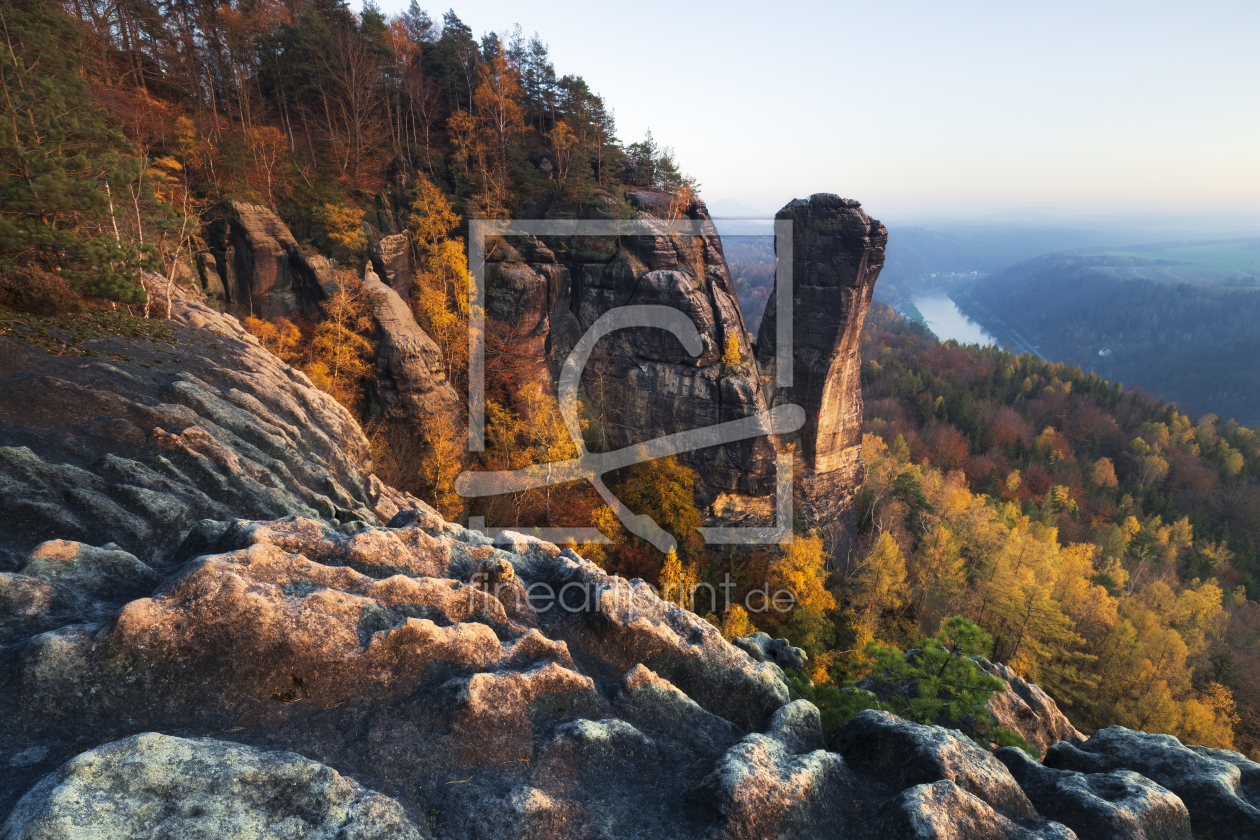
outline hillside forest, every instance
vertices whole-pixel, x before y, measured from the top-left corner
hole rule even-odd
[[[1099,254],[1088,251],[1044,256],[1007,267],[953,293],[959,307],[992,328],[1000,343],[1011,340],[1004,328],[1014,329],[1041,348],[1045,356],[1081,366],[1113,381],[1139,387],[1200,413],[1213,413],[1249,424],[1260,422],[1260,381],[1253,361],[1260,355],[1260,300],[1254,276],[1223,277],[1212,283],[1157,280],[1142,276],[1176,272],[1179,262],[1149,251],[1146,256]],[[1260,259],[1260,241],[1250,240],[1244,246]]]
[[[679,550],[665,557],[626,532],[590,488],[566,486],[468,507],[452,488],[468,457],[454,430],[433,424],[402,430],[377,423],[365,398],[376,353],[370,311],[356,271],[373,243],[400,226],[411,232],[416,275],[410,302],[418,323],[438,342],[456,390],[466,387],[466,220],[540,212],[629,216],[626,187],[648,187],[691,202],[696,186],[652,137],[627,145],[616,137],[611,108],[578,76],[556,74],[542,38],[517,31],[476,36],[451,10],[436,20],[417,5],[392,20],[369,3],[357,14],[340,0],[213,2],[209,0],[0,0],[0,66],[6,97],[0,135],[0,331],[43,330],[41,317],[90,317],[101,309],[157,318],[171,283],[195,286],[206,226],[226,199],[272,207],[303,246],[341,266],[340,287],[314,319],[247,323],[263,343],[357,413],[373,441],[377,475],[454,516],[511,514],[519,524],[597,525],[615,541],[580,549],[612,572],[656,582],[670,598],[708,616],[729,639],[761,628],[809,652],[808,676],[816,685],[843,684],[868,674],[882,652],[932,637],[958,615],[988,634],[984,652],[1044,686],[1085,731],[1113,723],[1260,754],[1260,435],[1213,414],[1193,417],[1079,369],[998,350],[942,344],[881,305],[873,310],[864,335],[865,473],[858,499],[856,540],[841,547],[803,529],[783,548],[737,552],[704,547],[691,471],[673,458],[631,467],[613,483],[619,498],[679,537]],[[514,468],[573,455],[553,397],[522,374],[531,364],[509,340],[487,334],[487,448],[472,468]],[[692,602],[687,593],[730,574],[738,605],[757,589],[791,589],[795,606],[787,613]],[[750,310],[766,279],[732,247],[732,269]]]

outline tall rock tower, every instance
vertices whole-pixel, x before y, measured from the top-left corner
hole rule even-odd
[[[815,194],[807,200],[795,199],[776,214],[776,219],[792,221],[791,288],[784,283],[787,273],[780,270],[760,328],[757,350],[758,371],[775,382],[779,343],[777,316],[779,302],[792,295],[791,386],[775,391],[771,404],[794,403],[803,407],[808,415],[804,428],[784,442],[796,441],[807,471],[797,479],[797,487],[808,506],[811,521],[818,524],[838,523],[849,509],[859,483],[862,406],[860,386],[860,336],[878,274],[884,265],[887,228],[861,210],[860,202],[828,194]]]

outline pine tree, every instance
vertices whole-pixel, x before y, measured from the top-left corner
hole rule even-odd
[[[0,23],[4,40],[0,47],[0,75],[4,86],[3,117],[0,121],[0,157],[6,162],[0,173],[0,261],[15,264],[39,262],[52,273],[63,270],[82,290],[139,304],[145,295],[137,280],[145,254],[125,239],[119,228],[120,200],[141,177],[141,161],[129,154],[133,147],[120,132],[106,125],[101,111],[92,104],[87,84],[78,76],[77,65],[82,58],[77,33],[67,17],[36,1],[0,4]]]

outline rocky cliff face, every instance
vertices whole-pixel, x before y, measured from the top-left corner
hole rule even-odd
[[[660,599],[641,581],[612,577],[571,551],[508,531],[494,540],[446,521],[418,500],[363,479],[366,445],[352,420],[279,362],[266,360],[225,315],[181,302],[174,347],[142,350],[141,364],[46,357],[30,346],[6,347],[5,453],[24,468],[5,472],[5,506],[26,518],[4,518],[7,558],[0,589],[0,838],[280,837],[379,838],[585,837],[648,838],[1139,838],[1244,837],[1260,834],[1260,767],[1235,753],[1184,747],[1174,739],[1112,727],[1082,741],[1046,696],[995,665],[1029,713],[1012,704],[1007,724],[1047,743],[1045,765],[1007,748],[992,754],[953,731],[865,711],[826,741],[814,706],[790,699],[778,665],[799,666],[801,652],[758,636],[730,645],[705,621]],[[268,507],[267,519],[238,518],[237,511]]]
[[[665,305],[685,313],[696,324],[703,346],[699,356],[693,356],[670,334],[658,329],[621,330],[602,341],[582,378],[586,404],[600,417],[597,444],[615,450],[654,438],[752,415],[765,409],[751,347],[716,229],[696,237],[671,235],[662,227],[660,234],[616,237],[509,237],[487,243],[487,313],[506,337],[535,361],[535,376],[551,385],[576,341],[606,312],[627,305]],[[773,490],[774,449],[765,438],[691,453],[683,457],[696,471],[701,499],[707,503],[722,491],[764,495]],[[661,193],[627,191],[638,221],[659,221],[668,215],[670,196]],[[681,211],[684,220],[709,221],[709,214],[701,201]],[[724,367],[721,356],[730,339],[737,343],[741,364]]]
[[[208,293],[220,297],[228,310],[241,317],[248,315],[268,319],[318,316],[318,303],[336,291],[336,273],[327,259],[317,254],[305,254],[284,223],[271,210],[260,205],[230,201],[218,208],[217,217],[208,227],[207,234],[212,260],[201,260],[202,279]]]
[[[887,232],[853,201],[822,193],[787,205],[777,217],[793,221],[792,289],[778,289],[772,296],[754,354],[716,233],[695,237],[668,236],[588,237],[495,240],[487,250],[488,313],[550,373],[552,382],[574,342],[605,312],[629,304],[662,304],[686,313],[700,329],[704,351],[692,358],[673,337],[656,330],[630,330],[604,339],[583,381],[587,404],[600,416],[603,439],[613,450],[652,438],[754,414],[767,408],[763,385],[775,380],[777,295],[793,295],[792,387],[772,392],[772,405],[799,404],[809,416],[804,430],[788,439],[800,443],[807,474],[799,478],[816,523],[839,519],[856,489],[861,417],[859,336],[884,255]],[[719,518],[765,519],[774,511],[757,502],[773,493],[775,438],[762,438],[690,454],[686,459],[697,470],[701,503],[712,504]],[[667,218],[670,198],[654,192],[627,192],[640,221]],[[740,363],[722,365],[726,342],[735,340]],[[703,202],[687,208],[685,218],[708,221]]]
[[[757,361],[762,374],[775,382],[776,362],[783,337],[778,335],[776,315],[781,301],[792,295],[793,329],[791,339],[792,387],[776,390],[772,404],[794,403],[804,407],[808,420],[798,435],[787,438],[799,442],[806,472],[802,482],[816,521],[831,522],[848,506],[856,488],[862,417],[859,346],[861,332],[876,281],[884,262],[887,233],[885,227],[862,211],[859,202],[827,194],[817,194],[806,200],[794,200],[775,215],[777,220],[792,221],[792,285],[789,290],[776,283],[759,330]]]
[[[376,377],[370,386],[369,400],[380,416],[389,421],[429,419],[442,416],[457,422],[461,415],[459,398],[446,376],[440,349],[416,322],[410,307],[395,288],[382,282],[369,264],[365,270],[364,288],[372,297],[372,309],[377,328]]]
[[[773,383],[778,342],[775,325],[778,289],[772,297],[754,353],[717,233],[711,226],[697,236],[672,235],[661,223],[668,218],[709,222],[703,201],[678,210],[667,194],[632,189],[626,194],[639,222],[661,224],[660,233],[620,237],[560,236],[491,238],[486,244],[486,309],[491,339],[509,344],[529,377],[551,390],[573,346],[601,316],[622,306],[661,305],[687,314],[701,337],[700,354],[692,356],[672,334],[648,327],[619,331],[600,341],[582,380],[584,405],[599,419],[588,438],[595,449],[621,449],[644,441],[754,415],[767,409],[765,383]],[[794,437],[804,455],[805,475],[797,477],[815,524],[839,520],[855,489],[861,411],[858,340],[882,257],[887,232],[853,201],[821,194],[788,204],[778,218],[793,220],[793,387],[771,393],[771,406],[794,403],[805,407],[808,425]],[[221,249],[203,268],[209,292],[219,290],[233,312],[271,317],[311,314],[320,297],[336,288],[331,267],[320,258],[304,254],[276,216],[260,206],[230,202],[210,238]],[[415,323],[407,304],[412,270],[406,233],[384,237],[372,250],[372,279],[393,292],[376,308],[382,341],[372,402],[385,420],[412,421],[437,413],[461,422],[458,398],[452,400],[438,349]],[[762,437],[683,454],[697,474],[697,496],[713,520],[767,525],[773,517],[776,437]],[[591,218],[613,218],[622,211],[608,203],[588,211]],[[722,358],[732,342],[737,362]]]
[[[125,321],[87,328],[87,337],[68,354],[56,357],[18,340],[0,336],[0,506],[0,571],[13,571],[36,545],[47,539],[73,539],[101,545],[112,542],[147,562],[166,562],[197,521],[241,516],[270,518],[293,514],[339,521],[374,521],[368,444],[353,417],[333,399],[312,387],[306,376],[263,350],[235,319],[194,301],[179,299],[170,322]]]

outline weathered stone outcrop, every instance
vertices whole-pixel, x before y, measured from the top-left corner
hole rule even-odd
[[[1064,742],[1053,745],[1047,752],[1044,760],[1047,767],[1090,774],[1105,774],[1120,770],[1129,770],[1146,777],[1176,795],[1188,807],[1191,824],[1195,835],[1208,834],[1214,837],[1260,837],[1260,765],[1234,752],[1185,746],[1173,736],[1144,733],[1113,725],[1099,731],[1079,746]]]
[[[282,221],[268,207],[230,200],[219,208],[215,219],[208,228],[207,237],[214,259],[213,266],[203,260],[202,275],[217,274],[214,280],[206,279],[207,289],[213,292],[221,290],[230,311],[240,316],[251,315],[266,319],[318,315],[318,303],[336,291],[336,271],[325,257],[304,252]]]
[[[411,238],[409,233],[401,233],[384,237],[372,246],[371,263],[376,273],[383,282],[397,293],[402,301],[409,302],[412,282]]]
[[[1058,823],[1048,822],[1031,829],[1018,824],[990,807],[981,799],[948,780],[943,780],[930,784],[922,784],[905,790],[888,809],[880,824],[881,836],[919,840],[1074,840],[1075,834]]]
[[[366,475],[370,468],[368,443],[352,416],[332,398],[312,387],[306,376],[266,351],[232,318],[194,301],[176,299],[170,323],[130,335],[100,330],[77,347],[91,356],[53,356],[12,338],[0,338],[0,501],[0,571],[16,571],[34,547],[45,540],[68,539],[95,545],[114,543],[149,564],[163,564],[200,519],[273,518],[294,514],[340,521],[375,521]]]
[[[0,817],[9,816],[5,837],[71,837],[92,812],[107,811],[109,837],[151,836],[162,826],[194,833],[193,816],[222,821],[221,836],[398,836],[709,837],[858,838],[1183,838],[1190,819],[1216,836],[1248,836],[1260,766],[1225,751],[1186,749],[1171,738],[1107,729],[1077,748],[1063,741],[1048,750],[1053,770],[1007,749],[994,756],[956,731],[910,723],[883,712],[863,712],[825,742],[818,710],[805,701],[790,702],[778,668],[726,643],[709,623],[656,597],[644,583],[611,576],[569,550],[511,531],[492,539],[449,522],[404,494],[374,485],[378,518],[390,517],[389,527],[309,519],[202,521],[188,535],[164,578],[127,552],[63,541],[38,545],[16,574],[0,576],[0,599],[7,608],[0,643]],[[757,653],[796,656],[753,638],[740,641]],[[166,810],[147,804],[178,789]],[[198,736],[190,740],[153,734],[155,730]]]
[[[37,546],[24,567],[18,573],[0,573],[0,646],[73,623],[108,620],[128,601],[148,595],[161,579],[155,571],[132,555],[116,548],[98,548],[67,540],[51,540]]]
[[[1042,754],[1053,744],[1063,741],[1080,744],[1086,737],[1075,728],[1053,700],[1038,686],[1027,682],[1008,666],[976,657],[977,664],[990,675],[1003,680],[1006,684],[1006,691],[993,693],[988,703],[988,710],[996,724],[1018,733]]]
[[[146,733],[110,743],[76,757],[45,778],[21,800],[0,829],[5,840],[100,839],[135,837],[177,837],[195,840],[419,840],[422,836],[397,802],[366,789],[330,768],[290,752],[267,752],[211,739],[189,739]]]
[[[1143,838],[1175,840],[1192,840],[1188,809],[1177,796],[1143,776],[1127,770],[1090,774],[1051,769],[1037,762],[1022,750],[1006,747],[997,751],[996,757],[1005,764],[1039,812],[1048,818],[1058,820],[1075,831],[1080,840],[1139,840]]]
[[[73,825],[108,802],[111,836],[143,836],[200,814],[228,822],[240,836],[286,824],[311,836],[361,825],[362,836],[540,836],[867,838],[938,837],[1073,838],[1055,809],[1090,794],[1111,803],[1090,805],[1113,824],[1139,826],[1133,837],[1159,837],[1156,827],[1176,829],[1179,798],[1130,773],[1045,780],[1046,769],[997,759],[958,733],[867,711],[841,728],[827,748],[816,707],[789,701],[777,668],[729,645],[701,618],[658,599],[643,583],[610,576],[577,555],[526,535],[504,532],[494,540],[451,523],[393,490],[375,488],[380,518],[394,510],[389,527],[308,519],[206,521],[195,527],[173,559],[183,565],[163,582],[145,565],[121,551],[63,542],[42,544],[7,584],[32,590],[0,651],[0,793],[0,815],[10,809],[11,837],[68,835],[31,833],[43,825]],[[191,777],[165,813],[145,804],[181,775]],[[217,742],[141,734],[156,730],[215,736]],[[243,799],[228,798],[247,776],[252,791]],[[1205,759],[1247,777],[1249,766]],[[764,639],[743,641],[765,657]],[[122,741],[92,750],[104,735]]]
[[[989,753],[955,730],[910,723],[887,712],[866,710],[837,730],[830,746],[861,773],[876,777],[901,789],[946,780],[982,800],[995,810],[1012,819],[1036,818],[1036,811],[1006,768]]]
[[[770,661],[782,669],[804,670],[807,660],[807,656],[803,649],[792,647],[785,639],[773,639],[765,632],[757,632],[747,636],[735,639],[733,643],[759,662]]]
[[[761,324],[756,357],[761,375],[775,382],[779,349],[786,337],[777,335],[777,311],[781,302],[791,293],[793,317],[791,341],[792,385],[775,391],[771,404],[793,403],[804,407],[807,418],[803,430],[786,440],[799,440],[807,474],[801,479],[815,522],[830,523],[849,505],[856,488],[862,417],[859,350],[860,335],[878,274],[883,266],[887,232],[883,225],[863,212],[859,202],[829,194],[815,194],[807,200],[795,199],[776,214],[776,220],[792,221],[792,256],[791,289],[781,287],[778,277]]]
[[[14,629],[15,643],[0,653],[0,754],[26,756],[23,762],[0,763],[0,789],[18,796],[39,776],[111,732],[115,737],[157,729],[231,734],[234,741],[295,749],[399,800],[413,817],[431,808],[462,814],[465,825],[451,836],[479,836],[468,795],[499,810],[508,825],[607,820],[607,808],[627,819],[626,788],[683,773],[699,792],[706,770],[748,729],[761,728],[788,695],[774,671],[727,644],[710,624],[652,595],[643,585],[611,577],[576,555],[530,538],[505,533],[496,543],[417,508],[406,527],[332,526],[310,519],[203,523],[191,533],[177,559],[186,563],[163,584],[148,581],[139,563],[110,557],[114,568],[133,569],[131,586],[152,594],[102,612],[50,614],[45,624]],[[97,558],[89,546],[42,546],[23,571],[32,582],[50,578],[85,602],[100,590],[97,573],[52,574],[49,557]],[[676,790],[646,793],[664,810]],[[487,580],[460,583],[478,571],[498,568]],[[467,780],[479,777],[471,788],[445,786],[450,779]],[[569,780],[580,769],[587,781],[575,792]],[[523,594],[529,588],[527,610],[512,602]],[[697,811],[710,801],[696,793]]]
[[[492,238],[486,245],[486,307],[497,337],[509,340],[523,358],[533,363],[534,378],[552,387],[573,345],[604,313],[626,305],[664,305],[680,311],[690,317],[701,337],[702,351],[694,357],[671,335],[653,327],[622,330],[604,339],[588,364],[583,382],[585,404],[598,415],[597,444],[616,450],[650,439],[752,415],[765,409],[751,346],[716,229],[709,226],[702,236],[675,236],[662,227],[658,234],[616,237],[562,236]],[[700,500],[707,504],[723,491],[764,496],[774,491],[774,446],[768,438],[760,438],[686,454],[682,458],[696,470]],[[668,216],[669,195],[631,190],[626,196],[637,211],[636,220],[652,223]],[[683,211],[683,221],[710,221],[705,205],[698,200]],[[721,356],[732,338],[738,348],[741,364],[724,367]]]
[[[461,425],[460,401],[447,378],[440,348],[416,322],[410,307],[394,288],[382,283],[369,264],[365,269],[364,288],[372,297],[372,309],[377,328],[376,379],[370,386],[370,398],[376,411],[385,419],[391,421],[420,420],[426,423],[445,422],[455,427]]]

